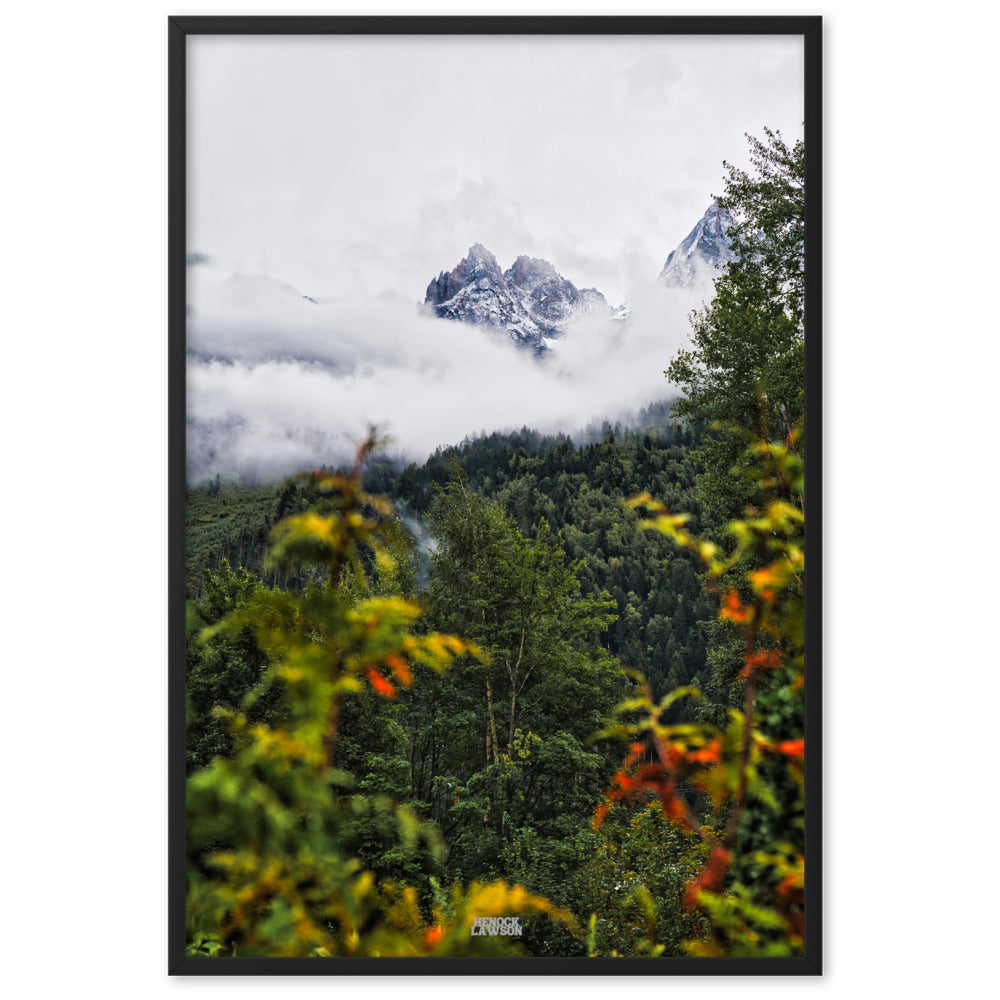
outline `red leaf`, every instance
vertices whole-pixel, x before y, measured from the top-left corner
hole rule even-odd
[[[738,594],[735,589],[731,589],[727,594],[722,607],[719,613],[719,617],[723,619],[728,619],[740,623],[748,622],[752,615],[751,609],[746,608],[742,605]]]
[[[698,904],[698,892],[718,892],[722,890],[727,869],[731,859],[730,852],[717,845],[712,847],[710,854],[705,866],[697,877],[687,884],[684,895],[683,904],[685,908],[689,910],[695,908]]]
[[[759,650],[749,655],[746,660],[745,665],[738,675],[741,678],[748,678],[755,669],[762,668],[774,669],[780,667],[782,663],[779,652],[775,650]]]
[[[706,764],[719,763],[721,759],[721,741],[717,738],[700,750],[691,751],[686,755],[689,762],[697,764]]]
[[[776,895],[785,902],[789,902],[801,898],[803,894],[799,876],[795,873],[791,873],[784,877],[775,889]]]
[[[593,822],[593,828],[595,831],[599,829],[603,823],[610,808],[610,803],[606,802],[599,805],[595,811]]]
[[[405,686],[409,687],[412,682],[412,676],[409,665],[402,657],[396,654],[391,654],[385,657],[385,662],[390,668],[398,680]]]
[[[385,697],[392,698],[396,696],[396,689],[388,680],[384,678],[372,667],[368,667],[366,672],[369,681],[376,692]]]
[[[794,740],[787,740],[782,742],[777,745],[777,749],[781,752],[787,755],[801,760],[804,759],[804,739],[798,739]]]
[[[632,744],[628,755],[622,765],[623,769],[627,769],[633,764],[637,762],[646,753],[646,747],[642,742],[637,742]]]

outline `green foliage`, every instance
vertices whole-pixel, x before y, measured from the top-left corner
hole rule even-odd
[[[704,841],[668,822],[657,805],[638,804],[620,807],[595,831],[586,831],[581,851],[586,860],[574,875],[572,890],[581,911],[592,914],[587,954],[610,956],[656,956],[681,954],[684,941],[703,933],[703,917],[684,910],[681,903],[685,885],[698,874],[708,853]]]
[[[218,570],[224,560],[232,566],[249,569],[259,577],[271,528],[275,522],[275,495],[272,487],[258,487],[251,489],[217,479],[206,485],[187,488],[185,537],[187,563],[186,592],[188,599],[204,598],[203,570]]]
[[[689,515],[675,515],[644,491],[629,503],[647,516],[645,524],[702,562],[707,586],[719,596],[719,620],[709,628],[708,693],[691,723],[670,716],[677,697],[702,695],[682,688],[658,701],[649,686],[620,707],[622,721],[608,731],[628,735],[635,741],[594,820],[600,829],[613,804],[657,801],[664,817],[681,830],[702,840],[706,852],[700,871],[686,883],[683,906],[706,921],[705,933],[690,937],[684,947],[692,955],[776,956],[802,954],[804,939],[804,438],[804,149],[801,141],[789,149],[779,134],[766,129],[763,141],[750,137],[753,175],[730,166],[721,203],[735,218],[730,232],[735,256],[717,280],[711,304],[692,316],[692,345],[672,359],[666,375],[685,392],[672,412],[706,431],[695,454],[706,470],[698,477],[698,496],[713,516],[731,518],[725,535],[699,537]],[[597,948],[596,923],[591,928],[590,952]],[[707,805],[714,815],[710,826],[703,822]]]
[[[465,954],[508,953],[512,947],[499,938],[469,936],[475,916],[544,914],[572,925],[572,918],[542,898],[505,883],[460,885],[423,904],[415,886],[376,877],[348,847],[358,834],[358,818],[374,818],[367,828],[380,830],[400,860],[423,853],[434,863],[443,849],[435,828],[385,795],[356,790],[351,776],[333,765],[344,699],[367,689],[389,699],[411,683],[415,668],[441,671],[457,657],[486,658],[475,645],[449,635],[414,631],[421,608],[406,598],[371,594],[365,561],[392,573],[389,542],[395,530],[385,505],[361,492],[357,476],[319,476],[315,479],[321,501],[314,510],[288,518],[274,532],[273,563],[315,569],[319,582],[301,594],[259,588],[243,576],[227,582],[240,596],[229,613],[203,632],[207,642],[220,635],[234,640],[249,632],[270,663],[261,681],[245,695],[241,711],[222,711],[236,748],[230,757],[219,756],[188,778],[187,819],[189,952],[193,954],[287,956]],[[284,693],[285,718],[280,726],[251,721],[249,712],[275,686]]]
[[[804,299],[805,171],[805,149],[801,139],[789,148],[779,132],[764,128],[764,140],[747,134],[753,174],[726,164],[727,176],[724,193],[719,203],[730,211],[734,222],[728,233],[733,251],[749,279],[773,292],[776,300],[794,321],[801,323]]]
[[[506,703],[498,749],[510,748],[517,726],[534,726],[540,710],[562,712],[564,724],[586,727],[590,720],[579,718],[579,710],[591,680],[591,660],[600,671],[615,673],[609,658],[587,642],[604,632],[615,619],[614,604],[606,594],[593,598],[581,597],[574,566],[568,564],[562,545],[543,518],[533,539],[526,539],[499,505],[484,503],[460,481],[451,484],[431,510],[430,523],[440,545],[433,563],[429,598],[439,627],[460,631],[476,640],[490,652],[487,676],[495,690],[496,704]]]
[[[226,634],[217,634],[202,644],[197,636],[249,603],[260,588],[259,581],[244,569],[234,571],[224,559],[218,571],[206,570],[203,579],[204,597],[200,602],[189,602],[187,610],[186,687],[188,709],[186,731],[186,759],[188,771],[204,766],[217,756],[229,756],[233,750],[233,741],[222,721],[214,710],[218,707],[231,710],[238,709],[247,694],[260,683],[267,669],[268,660],[249,627]],[[282,715],[281,691],[272,689],[262,694],[248,710],[249,721],[273,724]]]
[[[741,678],[745,683],[743,712],[731,708],[727,724],[668,724],[663,718],[673,699],[699,693],[681,689],[657,703],[648,688],[619,707],[626,720],[610,731],[627,733],[635,741],[594,821],[599,828],[613,803],[657,798],[665,817],[684,831],[701,837],[710,850],[701,872],[687,883],[684,900],[689,909],[701,908],[709,920],[708,935],[687,941],[690,954],[755,956],[802,954],[804,935],[804,829],[802,707],[804,692],[804,517],[799,506],[789,500],[803,489],[803,461],[793,450],[794,436],[782,447],[762,442],[756,448],[760,468],[743,470],[755,476],[764,497],[763,511],[754,511],[729,526],[735,549],[727,556],[712,542],[697,539],[686,530],[686,515],[673,515],[646,494],[629,502],[649,515],[644,524],[700,556],[706,567],[708,584],[722,589],[720,617],[736,624],[745,638]],[[709,799],[724,832],[706,827],[697,817],[689,787]],[[721,583],[736,567],[745,572],[748,598]],[[642,713],[637,722],[626,721],[637,710]],[[757,699],[758,688],[769,696]]]

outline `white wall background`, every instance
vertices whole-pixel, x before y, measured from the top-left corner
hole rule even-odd
[[[975,3],[880,5],[854,0],[759,5],[732,1],[716,13],[822,13],[825,18],[826,441],[825,456],[826,976],[821,980],[679,980],[650,987],[686,997],[909,994],[919,988],[976,996],[987,993],[997,917],[994,788],[998,768],[992,554],[997,319],[987,306],[994,266],[995,9]],[[318,995],[386,988],[426,995],[502,997],[553,988],[546,981],[168,980],[165,975],[166,16],[171,13],[467,13],[469,2],[356,4],[153,3],[57,1],[8,9],[3,16],[3,345],[4,513],[0,528],[7,592],[3,606],[4,741],[3,978],[14,996]],[[703,13],[699,5],[574,2],[471,6],[480,13]],[[579,997],[643,985],[590,979],[566,984]]]

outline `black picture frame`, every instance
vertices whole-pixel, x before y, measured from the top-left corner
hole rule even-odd
[[[822,799],[822,398],[822,18],[815,16],[638,16],[632,17],[502,16],[175,16],[168,20],[168,200],[169,204],[168,273],[169,346],[168,477],[169,670],[168,689],[168,972],[172,975],[812,975],[822,974],[822,882],[823,832]],[[806,727],[810,749],[806,758],[805,955],[793,958],[323,958],[192,957],[185,955],[185,724],[185,444],[186,206],[187,38],[207,34],[240,35],[455,35],[494,34],[517,35],[797,35],[804,39],[804,79],[806,175],[806,248],[805,293],[807,425],[811,451],[805,477],[810,498],[806,616]]]

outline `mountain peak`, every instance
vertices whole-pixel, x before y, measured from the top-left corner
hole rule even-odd
[[[482,244],[477,242],[469,248],[467,256],[463,259],[462,264],[482,265],[488,267],[498,267],[497,261],[495,255]]]
[[[432,279],[426,290],[425,303],[436,307],[452,299],[471,284],[478,282],[495,283],[502,282],[502,273],[494,255],[480,243],[476,243],[470,247],[467,255],[449,272],[442,271],[436,279]]]
[[[668,256],[658,279],[671,287],[690,287],[700,280],[712,280],[733,256],[727,232],[732,222],[728,210],[719,206],[718,202],[713,201],[694,228]]]
[[[543,259],[533,258],[527,255],[519,255],[512,266],[505,274],[505,278],[510,275],[509,279],[515,286],[520,287],[543,280],[557,279],[560,277],[552,264]]]
[[[592,289],[581,291],[559,274],[550,262],[521,254],[507,271],[502,271],[493,254],[478,242],[471,246],[467,256],[450,272],[443,272],[428,285],[424,303],[440,317],[502,330],[516,343],[541,354],[547,349],[545,341],[562,335],[567,325],[582,314],[602,309],[612,313],[602,294]]]

